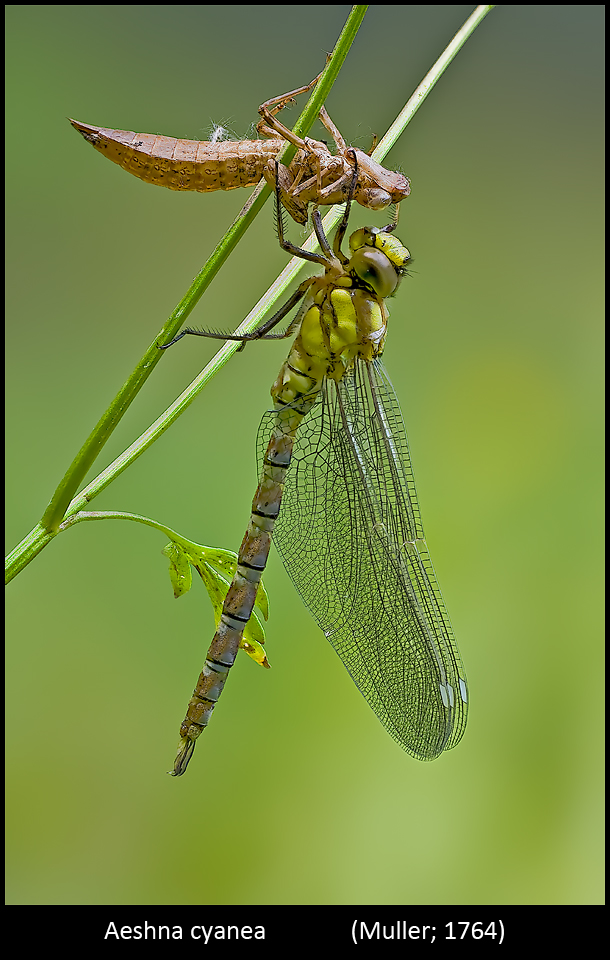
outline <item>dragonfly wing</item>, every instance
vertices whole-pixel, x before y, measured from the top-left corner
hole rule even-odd
[[[421,760],[431,760],[458,743],[466,726],[467,694],[465,674],[423,535],[405,429],[396,394],[380,362],[360,362],[338,383],[327,381],[319,399],[299,428],[273,539],[290,576],[306,604],[381,722],[408,753]],[[263,420],[260,443],[273,420],[271,411]]]

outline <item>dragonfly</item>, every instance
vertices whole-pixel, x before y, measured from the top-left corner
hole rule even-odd
[[[269,100],[259,107],[260,120],[257,126],[258,134],[269,139],[196,141],[93,126],[70,118],[71,125],[100,153],[143,181],[178,191],[212,192],[256,185],[263,177],[275,188],[278,183],[281,201],[296,223],[307,223],[310,203],[326,205],[341,203],[347,200],[348,190],[352,190],[354,200],[370,210],[379,210],[391,204],[397,204],[410,194],[410,182],[403,174],[387,170],[363,151],[348,146],[323,106],[318,116],[334,141],[336,153],[332,153],[325,142],[297,136],[277,118],[276,114],[297,96],[312,89],[320,75],[307,85]],[[289,167],[281,164],[276,168],[276,157],[288,141],[297,147],[297,152]],[[353,187],[355,164],[358,174]]]
[[[426,544],[404,426],[398,400],[380,359],[385,344],[389,311],[385,300],[394,295],[411,259],[409,251],[392,233],[396,225],[358,228],[349,238],[349,257],[341,251],[350,212],[351,196],[330,247],[317,209],[312,218],[321,253],[307,252],[285,238],[279,185],[275,191],[279,244],[287,252],[323,267],[323,273],[304,280],[284,306],[252,333],[230,336],[186,327],[166,347],[188,334],[242,342],[296,337],[271,390],[273,406],[263,417],[258,436],[260,478],[247,528],[216,631],[182,723],[173,776],[182,775],[222,693],[252,611],[273,540],[300,595],[384,727],[407,752],[419,760],[432,760],[458,743],[464,732],[467,714],[467,680]],[[273,330],[300,301],[300,308],[284,332]],[[357,161],[354,157],[353,184],[357,178]]]

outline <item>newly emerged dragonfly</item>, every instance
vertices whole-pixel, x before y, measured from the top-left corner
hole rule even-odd
[[[466,726],[467,690],[465,674],[425,542],[404,426],[396,395],[380,361],[389,315],[385,300],[394,294],[411,258],[409,252],[391,232],[395,226],[358,228],[349,239],[350,257],[340,251],[349,217],[349,200],[331,249],[317,209],[312,218],[322,253],[310,253],[285,240],[278,187],[276,198],[279,239],[283,250],[323,266],[324,274],[304,280],[283,308],[251,334],[221,338],[245,341],[297,336],[271,390],[273,409],[264,415],[259,432],[260,480],[253,502],[250,521],[239,552],[237,570],[224,601],[222,615],[183,722],[173,775],[182,775],[222,691],[252,612],[273,537],[289,574],[306,604],[381,722],[406,751],[420,760],[432,760],[458,743]],[[301,306],[285,333],[271,331],[301,299]],[[171,343],[189,334],[220,338],[218,334],[186,328]],[[358,174],[354,157],[354,183]]]
[[[368,209],[378,210],[404,199],[410,192],[409,180],[401,174],[387,170],[361,150],[349,147],[323,107],[318,115],[335,142],[336,153],[332,154],[325,142],[297,136],[277,119],[276,114],[296,96],[311,89],[320,77],[316,77],[310,84],[265,102],[259,109],[261,117],[257,129],[261,135],[272,139],[206,142],[178,139],[152,134],[143,134],[88,125],[72,119],[71,123],[95,149],[143,181],[175,190],[206,192],[255,185],[264,176],[274,188],[278,179],[281,201],[292,217],[299,223],[307,222],[309,203],[331,205],[345,201],[352,184],[356,163],[358,176],[353,187],[353,198]],[[275,157],[288,141],[299,148],[289,167],[280,164],[276,175]]]

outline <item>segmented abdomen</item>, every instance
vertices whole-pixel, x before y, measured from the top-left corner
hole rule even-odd
[[[92,126],[70,119],[71,123],[95,149],[143,181],[175,190],[210,192],[219,189],[228,190],[257,184],[263,175],[263,170],[269,159],[275,157],[285,142],[281,139],[207,142],[172,138],[160,135],[138,133]]]
[[[207,725],[237,655],[244,629],[252,613],[259,584],[267,562],[275,523],[279,513],[285,478],[291,459],[295,433],[302,416],[293,412],[288,421],[282,424],[282,413],[278,412],[276,426],[266,452],[262,474],[253,502],[250,520],[240,548],[236,572],[227,594],[218,626],[180,729],[182,745],[174,766],[174,775],[181,775],[187,767],[197,739]]]

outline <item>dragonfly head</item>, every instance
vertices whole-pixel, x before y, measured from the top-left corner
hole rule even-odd
[[[349,269],[381,299],[391,296],[395,291],[410,259],[410,253],[397,238],[392,236],[381,228],[365,227],[354,232],[350,237],[349,244],[352,255],[349,264]]]

